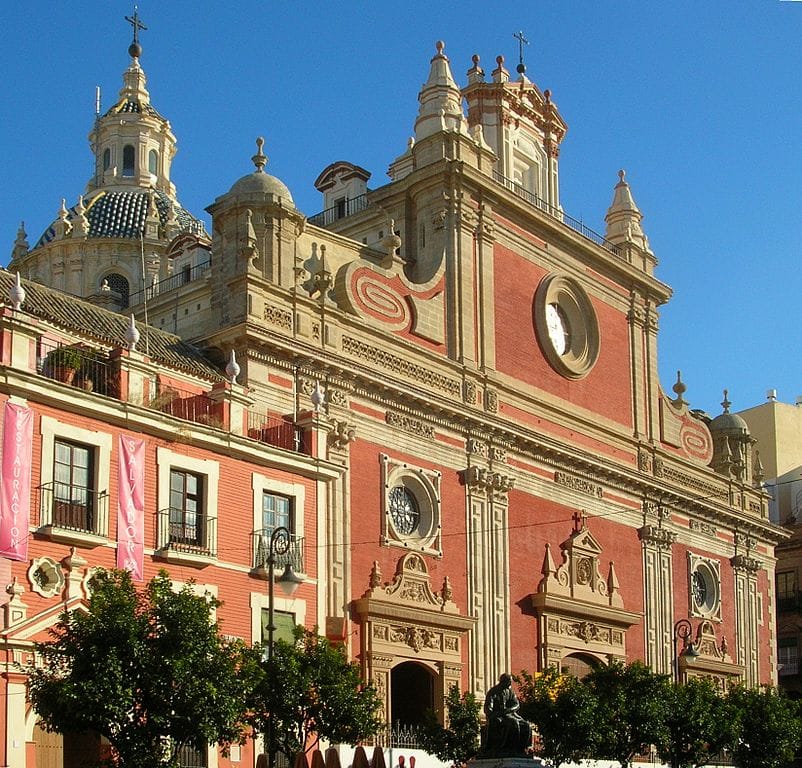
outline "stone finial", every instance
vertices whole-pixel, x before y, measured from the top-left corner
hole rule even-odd
[[[449,577],[446,575],[444,578],[441,594],[442,601],[444,604],[450,602],[453,596],[453,589]]]
[[[382,580],[382,576],[380,566],[378,561],[374,560],[372,565],[369,582],[370,589],[375,589],[381,586]]]
[[[729,413],[729,408],[730,410],[731,403],[728,398],[728,390],[724,388],[723,393],[723,401],[720,403],[723,409],[723,413],[725,414]]]
[[[614,188],[614,197],[605,217],[607,225],[605,238],[612,243],[618,245],[630,243],[646,252],[651,253],[648,240],[641,226],[643,216],[635,202],[629,185],[625,179],[626,173],[623,169],[618,172],[619,181]]]
[[[383,239],[381,243],[387,252],[387,261],[392,263],[393,258],[396,254],[397,250],[401,247],[402,243],[401,237],[395,232],[395,221],[391,217],[389,224],[388,234]]]
[[[419,92],[419,110],[415,125],[415,137],[418,142],[443,130],[455,131],[467,136],[467,125],[462,108],[462,94],[452,75],[448,59],[443,52],[444,48],[444,41],[436,41],[436,55],[431,59],[429,76]]]
[[[12,252],[12,260],[19,258],[27,254],[29,248],[29,244],[27,240],[27,234],[25,230],[24,222],[20,222]]]
[[[62,197],[57,219],[54,224],[55,235],[57,239],[65,237],[70,233],[72,226],[68,219],[68,212],[65,198]]]
[[[756,487],[760,487],[765,477],[764,468],[757,448],[754,452],[753,471],[753,479]]]
[[[225,369],[226,374],[229,378],[229,381],[233,384],[237,384],[237,378],[242,370],[236,360],[235,351],[232,347],[228,362]]]
[[[84,237],[89,234],[90,226],[88,218],[86,216],[86,209],[84,202],[83,195],[80,195],[77,203],[75,207],[75,216],[73,222],[73,235],[76,236]]]
[[[136,351],[136,346],[140,339],[140,332],[136,325],[134,314],[131,313],[128,326],[127,327],[125,335],[125,340],[127,344],[129,351]]]
[[[504,66],[505,60],[503,54],[496,57],[497,68],[491,73],[493,83],[504,83],[509,81],[509,73]]]
[[[325,402],[326,396],[325,390],[321,388],[319,380],[316,380],[314,389],[312,391],[310,397],[313,407],[314,412],[318,413]]]
[[[473,66],[467,71],[468,81],[469,84],[484,82],[485,76],[485,72],[480,66],[480,58],[478,54],[474,54],[471,59]]]
[[[262,136],[256,138],[257,152],[251,159],[256,168],[256,173],[263,173],[266,165],[268,161],[268,157],[263,153],[263,148],[265,141]]]
[[[14,310],[19,311],[26,297],[26,292],[22,286],[19,272],[17,271],[15,275],[15,281],[9,292],[10,301]]]
[[[680,369],[677,372],[677,380],[672,389],[676,395],[674,402],[675,406],[680,407],[688,404],[683,397],[684,394],[687,389],[686,385],[682,382]]]

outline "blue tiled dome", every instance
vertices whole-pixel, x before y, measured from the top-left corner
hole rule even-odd
[[[89,223],[88,237],[107,238],[125,238],[138,239],[142,236],[150,202],[151,191],[110,192],[101,191],[86,202],[86,217]],[[170,212],[173,208],[180,231],[200,235],[206,234],[203,222],[195,217],[177,203],[173,204],[164,192],[153,190],[160,222],[163,226],[170,217]],[[39,247],[51,241],[56,234],[52,224],[41,236],[34,247]],[[68,209],[68,221],[75,221],[76,211],[74,206]]]

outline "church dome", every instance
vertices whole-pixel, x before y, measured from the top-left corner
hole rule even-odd
[[[290,204],[294,204],[292,196],[287,186],[279,178],[258,170],[241,178],[231,187],[229,194],[239,197],[254,197],[261,199],[266,195],[271,195],[277,198],[281,198]]]
[[[256,139],[257,147],[257,153],[251,158],[256,167],[255,171],[239,179],[231,188],[227,194],[248,200],[252,199],[256,202],[264,201],[267,196],[283,200],[294,208],[294,202],[288,187],[278,178],[264,172],[264,167],[269,159],[263,152],[264,139],[260,137]]]
[[[723,412],[712,420],[709,425],[710,432],[739,432],[745,435],[749,435],[749,428],[746,422],[742,417],[735,413],[731,413],[729,409],[731,404],[728,399],[728,394],[725,389],[724,396],[724,401],[722,402]]]

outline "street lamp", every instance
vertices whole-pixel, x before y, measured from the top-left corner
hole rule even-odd
[[[686,663],[692,663],[694,659],[700,655],[694,643],[688,641],[692,636],[692,627],[691,622],[687,619],[683,618],[678,620],[674,625],[673,630],[673,653],[674,675],[675,682],[680,683],[680,656],[686,657]],[[678,654],[678,641],[682,639],[683,645],[681,654]]]
[[[289,550],[291,545],[291,533],[286,527],[280,526],[273,529],[269,540],[267,561],[268,567],[268,633],[267,656],[268,673],[271,677],[270,684],[274,686],[272,662],[274,649],[274,633],[276,628],[274,624],[274,573],[277,556],[286,554]],[[276,581],[286,596],[291,597],[303,581],[293,569],[289,558],[282,574]],[[268,721],[268,768],[274,768],[276,751],[274,725],[274,715],[271,711]]]

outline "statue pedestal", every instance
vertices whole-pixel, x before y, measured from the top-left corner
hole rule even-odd
[[[468,762],[468,768],[545,768],[546,764],[540,757],[484,757],[474,759]]]

